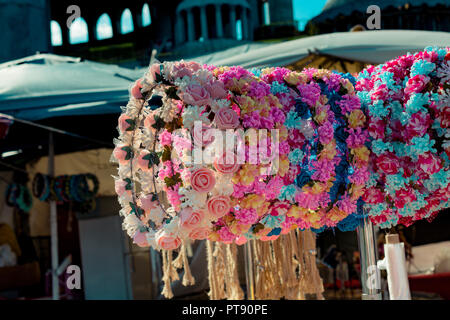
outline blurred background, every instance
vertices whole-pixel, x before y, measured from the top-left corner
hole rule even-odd
[[[158,299],[161,286],[160,258],[156,252],[133,245],[121,228],[112,175],[116,175],[116,166],[109,162],[121,107],[127,104],[129,87],[142,75],[152,59],[163,61],[183,59],[218,65],[241,65],[248,68],[278,66],[299,70],[309,67],[326,68],[343,72],[357,73],[369,64],[378,64],[406,53],[422,50],[429,45],[450,46],[450,0],[385,0],[381,1],[351,0],[150,0],[107,1],[99,0],[0,0],[0,197],[0,299],[49,299],[52,295],[51,261],[52,257],[51,237],[56,235],[60,284],[60,299]],[[432,222],[424,221],[409,227],[396,228],[406,246],[411,287],[414,299],[450,299],[450,215],[443,213]],[[358,250],[355,232],[342,232],[337,229],[317,234],[318,260],[327,292],[325,297],[335,299],[360,299]],[[40,200],[32,190],[37,173],[59,176],[93,173],[100,183],[93,204],[81,207],[60,199],[57,206],[57,230],[51,231],[49,202]],[[204,242],[192,244],[190,259],[197,285],[186,288],[175,282],[173,291],[178,298],[205,299],[208,288]],[[80,266],[81,289],[68,289],[64,282],[68,275],[64,271],[68,264]],[[380,7],[378,29],[368,22],[374,13],[366,10],[371,4]],[[29,191],[30,197],[23,206],[25,191],[19,191],[19,197],[12,192],[14,185]],[[381,259],[385,231],[378,230]]]

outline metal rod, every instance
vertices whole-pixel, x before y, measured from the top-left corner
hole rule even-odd
[[[247,295],[247,299],[250,300],[255,300],[255,288],[254,269],[253,256],[252,249],[253,241],[255,240],[248,240],[244,245],[244,251],[245,269],[246,279]]]
[[[98,140],[87,137],[81,136],[81,135],[70,132],[52,127],[40,124],[30,121],[21,119],[8,115],[6,115],[15,121],[21,123],[39,128],[52,132],[70,136],[80,139],[88,141],[105,146],[112,147],[115,145],[111,143]],[[0,115],[4,115],[2,114],[0,113]]]
[[[358,244],[360,253],[361,271],[362,299],[365,300],[381,300],[382,298],[381,294],[380,275],[377,266],[377,257],[376,244],[373,226],[369,218],[365,216],[361,221],[357,229]]]
[[[50,200],[50,218],[51,240],[51,258],[52,280],[52,292],[53,300],[59,300],[60,295],[59,288],[59,279],[57,271],[59,266],[58,247],[58,235],[57,212],[56,200]],[[48,173],[50,177],[54,177],[55,173],[54,144],[53,132],[49,132],[49,145],[48,168]]]

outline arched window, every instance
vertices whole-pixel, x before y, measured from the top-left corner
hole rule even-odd
[[[51,40],[52,46],[60,46],[63,44],[62,37],[62,33],[61,28],[58,22],[53,20],[52,20],[50,24],[51,32]]]
[[[237,40],[241,40],[243,39],[242,30],[242,22],[241,20],[237,20],[236,23],[236,38]]]
[[[86,21],[81,17],[76,19],[75,19],[70,27],[69,36],[69,40],[70,44],[73,44],[84,43],[89,41],[88,28]]]
[[[270,8],[269,3],[268,1],[263,3],[264,17],[264,24],[266,25],[270,25]]]
[[[122,14],[121,19],[121,32],[122,34],[126,34],[131,32],[134,31],[134,28],[132,15],[130,10],[129,9],[125,9]]]
[[[97,21],[96,28],[97,39],[100,40],[111,38],[112,38],[113,34],[113,30],[111,20],[108,14],[104,13],[99,17]]]
[[[145,3],[142,9],[142,26],[144,27],[150,25],[152,21],[151,20],[151,15],[149,7],[147,3]]]

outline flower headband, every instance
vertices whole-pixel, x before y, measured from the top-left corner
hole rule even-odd
[[[428,48],[416,54],[408,54],[376,67],[371,66],[360,73],[356,87],[362,104],[368,108],[369,132],[373,154],[371,161],[371,175],[367,186],[368,190],[364,195],[365,206],[373,222],[383,227],[388,227],[400,223],[407,226],[420,219],[432,219],[438,211],[448,207],[450,174],[448,170],[449,165],[450,145],[447,140],[450,136],[449,126],[450,112],[450,91],[449,87],[450,73],[450,48]]]

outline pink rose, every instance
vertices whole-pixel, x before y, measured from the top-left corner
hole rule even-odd
[[[386,85],[387,84],[383,84],[374,89],[371,97],[373,101],[380,100],[387,100],[388,94],[389,94],[389,90]]]
[[[127,182],[121,179],[117,179],[116,181],[115,179],[115,192],[119,195],[117,196],[121,196],[126,193],[131,194],[131,190],[126,190],[126,188],[128,184]]]
[[[442,128],[449,128],[450,126],[450,106],[444,106],[441,110],[439,117],[441,119],[440,123]]]
[[[147,150],[145,149],[141,150],[141,151],[137,160],[138,167],[142,170],[145,171],[149,171],[151,168],[151,166],[149,166],[149,160],[147,156],[151,153]],[[147,159],[144,158],[147,157]]]
[[[131,93],[134,98],[139,99],[143,99],[141,92],[142,87],[141,80],[140,78],[139,80],[137,80],[131,89]]]
[[[223,153],[220,157],[216,158],[214,162],[214,166],[217,171],[224,174],[230,174],[234,173],[238,171],[240,166],[237,162],[237,156],[233,153]]]
[[[386,124],[385,123],[382,119],[376,118],[371,118],[369,123],[369,127],[368,129],[370,136],[374,139],[383,139],[385,135]]]
[[[224,87],[224,85],[223,83],[218,81],[215,81],[205,86],[210,95],[212,99],[225,99],[227,96],[227,92]]]
[[[440,159],[428,151],[427,153],[419,155],[418,159],[419,167],[426,173],[430,175],[434,174],[440,171],[442,167],[442,165]]]
[[[196,83],[191,83],[191,84],[187,86],[186,91],[181,94],[181,97],[186,104],[193,105],[201,106],[208,105],[211,103],[211,99],[210,95],[206,89],[202,86]]]
[[[201,67],[198,63],[192,61],[188,62],[183,61],[179,61],[172,64],[168,77],[173,80],[178,78],[182,78],[186,76],[190,78],[193,74],[193,72],[197,71],[202,68]]]
[[[219,109],[217,113],[216,112],[214,121],[215,119],[216,126],[220,129],[233,129],[239,126],[239,117],[233,109],[226,107],[223,108]]]
[[[191,207],[190,209],[189,207],[184,209],[180,212],[180,226],[185,229],[192,229],[200,227],[205,217],[205,216],[204,212],[200,211],[198,212],[194,212]]]
[[[196,228],[191,230],[189,234],[189,238],[195,240],[202,240],[207,239],[210,233],[210,231],[208,227],[199,227],[201,228]]]
[[[430,78],[423,75],[417,75],[409,79],[404,90],[405,94],[409,95],[413,93],[419,93],[423,91],[430,80]]]
[[[200,147],[207,146],[213,142],[215,140],[214,131],[211,127],[208,126],[203,124],[200,126],[196,124],[194,125],[193,136],[194,145]]]
[[[216,219],[218,219],[229,213],[229,212],[231,208],[230,202],[230,198],[227,196],[213,196],[208,200],[207,205],[208,210],[210,214],[211,215]]]
[[[138,200],[138,205],[145,211],[149,211],[157,207],[159,203],[158,202],[153,194],[148,194],[146,195],[142,195]]]
[[[127,151],[128,146],[124,145],[117,145],[113,151],[113,156],[117,159],[119,163],[123,165],[128,163],[131,158],[131,153]]]
[[[146,233],[143,233],[138,231],[134,234],[133,238],[133,242],[139,246],[140,247],[148,247],[149,245],[146,235]]]
[[[392,153],[387,153],[377,157],[376,162],[377,167],[381,170],[386,174],[396,174],[398,171],[399,166],[399,162],[396,156]]]
[[[157,63],[153,64],[152,64],[149,69],[150,79],[155,82],[156,80],[156,76],[157,74],[160,75],[161,69],[161,64]]]
[[[130,122],[131,118],[125,114],[122,114],[119,118],[118,120],[119,130],[123,133],[127,131],[131,126]]]
[[[408,134],[411,138],[417,136],[422,136],[426,133],[428,128],[431,124],[430,116],[427,112],[426,114],[422,112],[418,112],[413,114],[409,120],[407,125],[406,128]]]
[[[156,241],[157,243],[162,249],[167,250],[172,250],[176,249],[181,245],[181,241],[179,237],[173,235],[163,230],[160,230],[156,235]]]
[[[417,200],[417,199],[414,193],[411,188],[405,189],[401,189],[397,191],[396,192],[396,196],[394,200],[396,208],[403,208],[406,204]]]
[[[195,191],[203,193],[208,192],[212,190],[215,184],[215,179],[213,171],[210,170],[205,168],[200,168],[193,172],[190,179],[191,179],[191,183],[192,187]]]
[[[150,130],[152,131],[156,131],[155,130],[152,126],[154,123],[155,125],[154,113],[149,113],[146,117],[144,121],[144,126]]]

